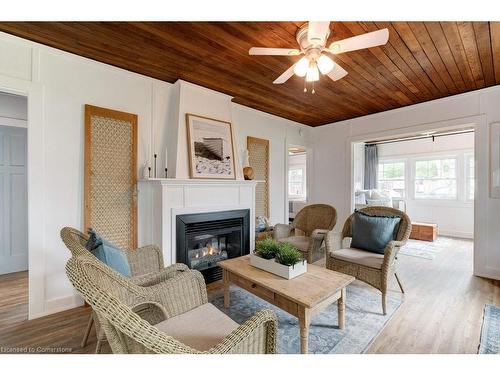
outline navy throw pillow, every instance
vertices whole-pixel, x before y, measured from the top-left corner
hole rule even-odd
[[[351,247],[361,249],[375,253],[384,254],[385,248],[389,242],[395,240],[399,229],[401,218],[396,216],[385,216],[369,215],[359,211],[355,211],[351,224],[352,238]]]
[[[93,229],[89,228],[88,232],[89,238],[86,244],[86,248],[99,260],[124,276],[131,277],[131,273],[130,268],[126,254],[119,248],[96,233]]]

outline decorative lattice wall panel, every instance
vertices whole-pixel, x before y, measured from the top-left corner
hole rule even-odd
[[[137,115],[86,105],[85,110],[85,163],[84,230],[91,227],[108,240],[123,249],[132,249],[137,247],[137,211],[136,188],[137,179],[136,175],[137,155]]]
[[[247,137],[247,147],[249,154],[249,165],[253,168],[255,180],[259,181],[256,187],[256,216],[264,216],[269,218],[269,140],[251,137]]]

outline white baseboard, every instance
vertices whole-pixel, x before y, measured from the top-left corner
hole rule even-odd
[[[438,235],[452,237],[468,239],[473,239],[474,237],[473,233],[464,232],[456,231],[442,230],[438,228]]]
[[[474,276],[482,277],[490,279],[499,280],[500,280],[500,269],[489,267],[480,267],[480,269],[476,269],[474,273]]]
[[[30,314],[29,320],[34,319],[49,315],[63,311],[73,308],[78,307],[83,305],[83,301],[81,297],[75,294],[67,296],[46,300],[44,304],[44,309],[42,312],[34,314]]]

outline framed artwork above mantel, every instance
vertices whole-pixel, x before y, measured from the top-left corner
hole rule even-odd
[[[188,113],[186,119],[189,156],[189,164],[190,178],[195,179],[236,179],[235,158],[232,123]]]

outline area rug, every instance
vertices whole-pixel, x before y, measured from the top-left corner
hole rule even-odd
[[[442,251],[444,247],[450,246],[452,239],[444,237],[438,237],[434,242],[426,241],[412,240],[408,240],[406,245],[402,247],[398,254],[416,257],[432,260],[435,259],[436,255]]]
[[[479,350],[479,354],[500,354],[500,307],[492,305],[486,304],[484,310]]]
[[[354,283],[347,287],[346,312],[346,324],[344,330],[338,329],[337,303],[333,304],[312,319],[309,332],[309,352],[319,354],[359,354],[365,352],[370,345],[383,329],[401,305],[403,297],[396,294],[387,296],[387,315],[382,315],[381,296],[378,291],[363,287]],[[209,300],[220,310],[226,314],[239,324],[243,323],[258,311],[264,309],[270,309],[276,312],[279,321],[278,338],[278,352],[282,354],[295,354],[300,353],[300,338],[298,321],[295,317],[238,287],[230,286],[230,307],[226,310],[223,305],[223,290],[218,290],[209,296]]]

